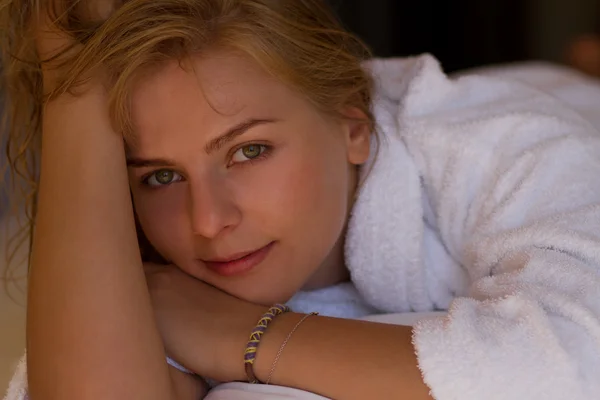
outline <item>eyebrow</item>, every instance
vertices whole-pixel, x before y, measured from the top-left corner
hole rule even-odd
[[[162,158],[146,159],[131,157],[133,158],[127,158],[126,163],[128,167],[138,168],[163,166],[168,167],[174,167],[176,163],[170,160]]]
[[[256,126],[266,124],[278,122],[276,119],[259,119],[253,118],[242,122],[229,129],[223,134],[213,139],[207,143],[204,149],[207,154],[217,151],[227,144]],[[177,165],[174,161],[162,158],[144,159],[143,158],[127,157],[127,166],[130,167],[139,168],[157,166],[167,166],[171,167]]]
[[[245,133],[252,128],[259,125],[267,124],[276,122],[276,119],[255,119],[253,118],[240,123],[237,125],[229,129],[228,131],[216,138],[211,140],[205,147],[205,152],[209,154],[222,148],[223,146],[232,141],[239,136]]]

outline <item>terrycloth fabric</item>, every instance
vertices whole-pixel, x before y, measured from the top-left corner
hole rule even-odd
[[[26,358],[24,355],[19,361],[16,368],[14,375],[10,383],[5,396],[3,400],[28,400],[27,391],[27,377]]]
[[[299,292],[286,304],[294,311],[303,313],[318,312],[322,315],[341,318],[356,319],[375,314],[379,312],[376,308],[366,303],[361,297],[355,286],[350,283],[344,283],[322,289],[308,292]]]
[[[449,309],[449,314],[416,323],[414,342],[426,383],[437,400],[523,399],[572,400],[600,398],[600,193],[600,133],[583,116],[575,101],[567,104],[556,95],[515,80],[485,76],[468,76],[453,81],[443,74],[436,60],[427,55],[408,59],[375,60],[369,63],[378,83],[375,111],[383,138],[378,154],[362,172],[366,179],[352,213],[346,244],[346,258],[355,286],[341,286],[298,295],[289,303],[302,312],[321,307],[324,313],[344,317],[360,317],[373,310],[383,313],[423,312]],[[15,377],[14,388],[18,392],[25,386],[25,374]]]
[[[434,397],[439,400],[521,399],[570,400],[600,398],[600,211],[600,134],[590,123],[549,95],[518,82],[475,75],[449,80],[431,56],[408,59],[377,60],[369,64],[379,83],[376,112],[385,140],[352,213],[346,246],[347,262],[357,288],[368,303],[385,312],[423,311],[449,308],[449,315],[416,324],[414,337],[419,364]]]
[[[540,90],[558,99],[576,111],[590,121],[598,128],[600,128],[600,80],[586,75],[578,71],[559,65],[541,62],[526,62],[528,63],[511,64],[479,68],[461,72],[453,76],[462,76],[470,74],[475,74],[516,80]]]

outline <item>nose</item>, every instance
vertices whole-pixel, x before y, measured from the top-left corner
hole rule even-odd
[[[204,181],[201,183],[197,183],[190,182],[190,212],[192,229],[194,234],[210,239],[214,239],[224,232],[238,225],[241,219],[241,212],[230,193],[222,182],[210,182]]]

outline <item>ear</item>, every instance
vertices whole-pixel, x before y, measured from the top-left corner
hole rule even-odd
[[[345,118],[343,121],[344,127],[344,132],[347,149],[348,162],[355,165],[359,165],[366,162],[370,153],[371,125],[365,113],[356,107],[348,107],[341,112]]]

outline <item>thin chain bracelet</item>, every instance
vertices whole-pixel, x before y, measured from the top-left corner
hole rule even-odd
[[[309,317],[318,315],[320,313],[314,312],[305,315],[294,327],[287,336],[283,342],[276,355],[265,383],[267,386],[270,382],[273,374],[279,360],[284,349],[294,333],[303,322]]]

